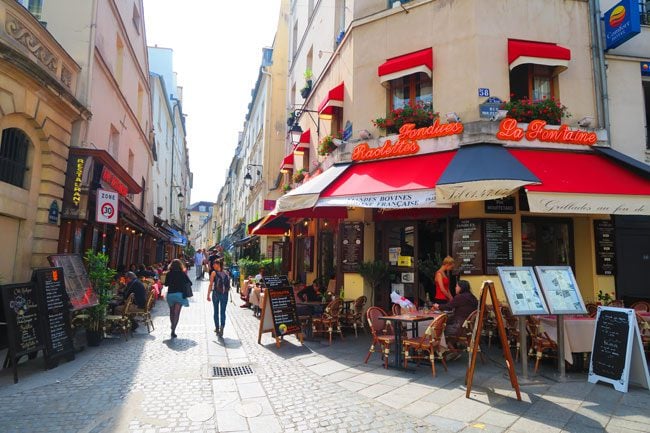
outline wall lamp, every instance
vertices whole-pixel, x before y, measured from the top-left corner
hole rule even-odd
[[[263,165],[253,164],[247,164],[247,172],[243,179],[244,181],[244,185],[249,188],[252,189],[254,188],[251,186],[252,181],[252,177],[250,171],[252,166],[253,167],[263,167]],[[261,176],[261,172],[258,168],[257,173],[258,177]]]
[[[295,136],[293,131],[296,126],[301,129],[299,134],[302,134],[302,130],[299,126],[298,123],[303,113],[307,113],[312,121],[317,127],[317,136],[319,139],[320,129],[320,119],[325,119],[324,115],[319,115],[317,110],[299,109],[294,109],[293,113],[295,117],[294,123],[289,130],[290,135],[291,134],[290,138],[293,144],[297,143],[300,137],[299,135]],[[311,113],[318,113],[318,118],[315,120]],[[331,119],[331,116],[328,117]]]

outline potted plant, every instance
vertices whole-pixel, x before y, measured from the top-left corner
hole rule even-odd
[[[291,127],[292,126],[294,125],[296,120],[296,116],[295,111],[292,110],[289,114],[287,120],[287,126]]]
[[[292,189],[290,184],[284,184],[282,188],[282,191],[286,193],[287,192],[291,190]]]
[[[415,124],[416,128],[431,126],[434,120],[439,117],[439,113],[433,111],[432,105],[419,102],[413,106],[407,105],[401,108],[390,110],[386,117],[382,118],[377,118],[372,121],[377,128],[384,130],[389,134],[396,134],[403,125],[409,123]]]
[[[598,304],[605,306],[608,306],[614,300],[612,296],[608,293],[602,293],[604,292],[600,289],[597,295],[598,300]]]
[[[302,98],[305,99],[308,97],[311,91],[312,87],[312,71],[309,67],[305,70],[304,74],[305,80],[305,85],[300,91]]]
[[[323,137],[319,143],[318,150],[318,154],[322,156],[328,155],[334,151],[337,148],[333,141],[333,137],[330,135],[328,135]]]
[[[294,183],[301,183],[305,178],[305,176],[306,172],[304,168],[299,170],[293,175],[293,179]]]
[[[538,100],[531,100],[526,98],[508,101],[505,101],[500,108],[508,111],[507,116],[513,118],[522,123],[528,123],[534,120],[541,120],[545,121],[550,125],[560,125],[563,118],[571,117],[571,114],[567,111],[567,107],[558,100],[552,97]]]
[[[97,346],[101,341],[103,334],[103,327],[109,303],[112,297],[111,288],[111,284],[116,271],[108,267],[109,257],[105,254],[100,252],[96,253],[89,249],[84,256],[88,269],[89,278],[98,297],[98,304],[88,309],[89,319],[86,331],[87,341],[89,346]]]
[[[359,265],[359,273],[370,286],[371,288],[371,296],[370,298],[374,304],[375,289],[388,277],[388,265],[384,261],[378,260],[370,262],[364,262]]]

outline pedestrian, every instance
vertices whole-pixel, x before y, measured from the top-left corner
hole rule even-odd
[[[436,293],[434,298],[434,302],[441,305],[451,301],[452,297],[449,286],[449,274],[454,267],[454,259],[448,255],[443,260],[440,268],[435,272],[434,279],[436,287]]]
[[[212,300],[214,310],[213,315],[215,327],[215,333],[222,338],[226,320],[226,310],[229,298],[230,281],[227,274],[222,269],[222,264],[219,260],[215,260],[212,265],[212,269],[210,277],[210,281],[207,296],[207,300],[208,302]]]
[[[184,296],[184,289],[187,284],[192,285],[192,284],[184,269],[182,262],[178,259],[174,259],[171,263],[169,267],[170,270],[167,272],[164,285],[168,287],[167,300],[170,310],[171,332],[171,338],[176,338],[177,336],[175,332],[179,319],[182,306],[189,307],[189,302]]]
[[[203,268],[204,256],[203,251],[202,249],[198,249],[195,254],[194,261],[195,270],[196,274],[196,280],[202,280],[203,278]]]

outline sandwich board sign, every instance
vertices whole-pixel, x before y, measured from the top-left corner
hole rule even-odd
[[[601,381],[613,385],[616,390],[627,393],[629,382],[650,390],[650,377],[634,309],[598,306],[596,325],[589,367],[588,381],[594,383]]]

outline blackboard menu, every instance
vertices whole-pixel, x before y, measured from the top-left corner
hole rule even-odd
[[[268,277],[264,277],[265,291],[265,296],[269,297],[274,327],[276,336],[281,336],[289,334],[301,333],[301,328],[297,316],[295,298],[293,293],[293,289],[286,276],[272,276]]]
[[[57,267],[63,268],[65,289],[68,294],[73,310],[84,309],[98,304],[98,299],[90,281],[81,257],[79,254],[56,254],[47,257],[51,265]]]
[[[363,254],[364,226],[363,222],[343,222],[341,225],[340,247],[341,255],[341,268],[343,272],[358,272],[360,263],[363,263]]]
[[[512,222],[510,219],[484,219],[485,241],[486,269],[486,274],[490,275],[494,275],[498,274],[497,267],[502,266],[514,266],[513,255],[513,245]]]
[[[616,262],[615,251],[615,238],[613,221],[609,220],[594,220],[594,233],[596,248],[596,273],[599,275],[615,275]]]
[[[17,382],[17,360],[22,356],[29,353],[45,349],[45,339],[43,333],[42,317],[39,313],[39,293],[32,283],[6,285],[1,287],[4,315],[7,325],[9,345],[9,355],[14,373],[14,383]]]
[[[478,219],[464,219],[456,222],[453,232],[452,249],[452,255],[455,260],[457,269],[461,275],[483,275],[482,233],[482,221]]]
[[[70,359],[74,358],[74,350],[69,312],[70,308],[70,301],[64,285],[64,273],[62,268],[45,268],[35,270],[32,278],[42,298],[41,307],[41,314],[45,321],[46,363],[51,364],[55,358],[66,356]]]
[[[516,200],[514,196],[510,196],[508,197],[491,200],[486,200],[484,203],[485,213],[500,214],[516,214]]]
[[[613,309],[599,308],[590,364],[589,376],[596,375],[616,381],[623,380],[625,366],[628,349],[628,337],[630,330],[629,314],[625,311],[616,311]]]

